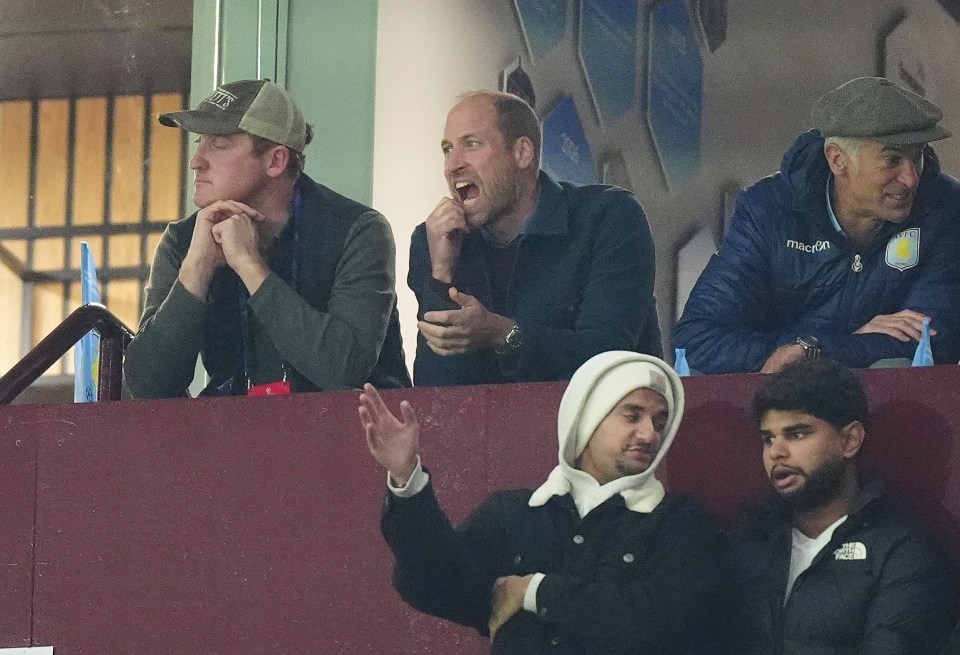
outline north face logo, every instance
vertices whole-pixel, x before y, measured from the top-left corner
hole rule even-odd
[[[844,544],[834,552],[835,560],[865,560],[867,556],[867,551],[865,545],[860,542],[849,542]]]

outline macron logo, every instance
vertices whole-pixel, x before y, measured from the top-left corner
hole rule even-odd
[[[834,552],[835,560],[865,560],[867,556],[867,551],[865,545],[860,542],[849,542],[844,544]]]
[[[822,240],[810,245],[791,239],[786,240],[786,247],[808,253],[820,252],[831,248],[832,246],[831,242]]]

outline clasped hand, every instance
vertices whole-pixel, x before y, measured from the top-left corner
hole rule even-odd
[[[513,326],[512,320],[490,311],[474,297],[451,287],[449,291],[449,298],[459,305],[459,309],[426,312],[417,326],[432,351],[442,356],[463,354],[484,348],[502,345]]]
[[[262,243],[258,226],[266,221],[266,217],[258,211],[243,203],[226,200],[212,203],[198,212],[190,246],[181,268],[181,279],[190,292],[200,298],[205,295],[214,271],[221,266],[228,265],[241,277],[252,294],[269,272],[262,254]]]

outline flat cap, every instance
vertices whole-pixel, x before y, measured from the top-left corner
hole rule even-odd
[[[812,109],[812,124],[825,136],[868,138],[888,144],[916,144],[939,140],[951,136],[951,132],[937,124],[943,117],[943,111],[932,102],[881,77],[860,77],[847,82],[819,98]]]

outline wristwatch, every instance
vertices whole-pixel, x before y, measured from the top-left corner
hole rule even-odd
[[[795,343],[800,345],[803,349],[804,353],[803,358],[807,360],[816,359],[822,354],[822,348],[818,338],[811,336],[802,336],[796,338]]]
[[[499,346],[495,349],[498,354],[505,355],[515,353],[520,349],[522,342],[522,336],[519,326],[515,323],[506,336],[503,344]]]

